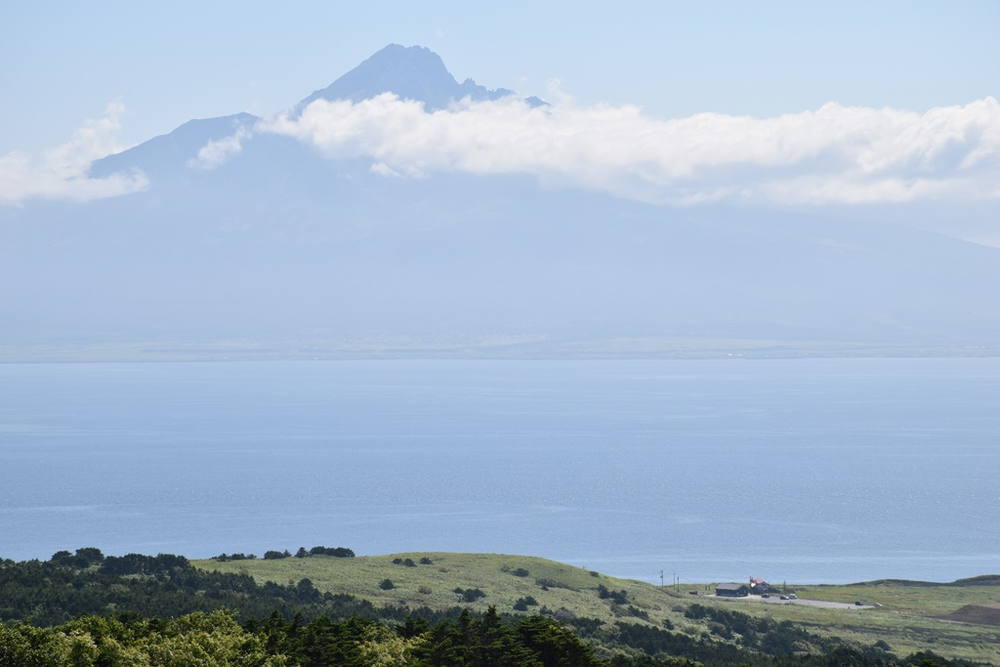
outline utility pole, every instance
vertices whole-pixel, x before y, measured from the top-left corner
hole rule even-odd
[[[662,569],[659,572],[660,579],[661,581],[661,586],[659,587],[663,588],[664,586],[664,573]]]

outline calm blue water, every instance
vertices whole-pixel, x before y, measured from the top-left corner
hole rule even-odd
[[[892,360],[641,361],[401,361],[0,365],[0,557],[46,557],[58,549],[94,545],[108,552],[173,552],[195,556],[325,544],[350,546],[360,553],[430,550],[522,553],[549,557],[622,576],[653,580],[661,569],[687,580],[741,579],[751,575],[798,582],[843,582],[882,577],[947,579],[1000,571],[1000,359]]]

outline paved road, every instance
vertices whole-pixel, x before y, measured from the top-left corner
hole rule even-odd
[[[772,596],[768,598],[764,598],[759,595],[752,595],[734,598],[730,597],[711,595],[700,596],[724,600],[731,600],[755,602],[768,604],[791,605],[807,606],[825,608],[853,610],[873,609],[875,605],[856,605],[852,603],[802,599],[788,600],[782,600],[777,596]]]

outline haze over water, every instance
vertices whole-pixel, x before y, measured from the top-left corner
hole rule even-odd
[[[441,550],[519,553],[553,558],[620,576],[657,580],[660,569],[689,581],[741,580],[750,575],[792,582],[846,582],[885,577],[945,580],[1000,571],[1000,409],[1000,359],[842,359],[834,360],[594,361],[381,361],[0,365],[0,557],[45,558],[58,549],[96,545],[108,552],[169,552],[204,558],[217,553],[317,545],[349,546],[360,554]]]

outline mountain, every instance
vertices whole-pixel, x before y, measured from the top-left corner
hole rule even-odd
[[[292,107],[292,115],[296,115],[317,99],[359,102],[390,91],[403,99],[423,102],[427,110],[442,109],[454,102],[467,98],[476,101],[494,100],[513,95],[514,91],[502,88],[489,89],[468,78],[459,84],[447,69],[439,55],[424,47],[390,44],[326,87],[311,94]],[[125,151],[94,161],[88,174],[99,179],[116,172],[142,171],[151,179],[154,188],[168,181],[179,179],[186,180],[191,177],[190,163],[209,141],[219,141],[234,134],[241,129],[250,129],[260,118],[245,112],[226,116],[188,121],[167,134],[158,136]],[[273,145],[295,143],[273,137],[259,142]],[[543,100],[533,96],[524,99],[531,106],[547,105]],[[301,146],[285,145],[281,150],[304,153]]]
[[[515,93],[504,88],[488,89],[469,78],[460,84],[447,69],[439,55],[424,47],[418,46],[406,47],[391,43],[325,88],[314,92],[299,102],[295,108],[299,112],[315,100],[346,100],[357,102],[388,92],[394,93],[401,98],[424,102],[426,110],[435,110],[445,108],[451,103],[467,97],[474,101],[496,100]],[[536,98],[530,98],[534,104],[541,101]]]
[[[435,172],[416,179],[374,174],[371,158],[326,159],[293,138],[263,133],[249,136],[239,152],[214,170],[189,166],[201,147],[257,122],[249,113],[189,122],[167,134],[93,164],[93,175],[141,168],[152,182],[145,192],[87,203],[37,202],[0,212],[0,345],[8,345],[7,358],[19,358],[17,350],[42,345],[123,345],[128,342],[158,341],[139,356],[186,346],[208,356],[234,353],[216,341],[239,341],[237,348],[278,350],[274,354],[497,354],[512,356],[709,354],[892,353],[898,349],[977,353],[1000,341],[1000,311],[991,305],[1000,282],[1000,250],[903,227],[822,214],[717,205],[686,208],[655,206],[576,189],[545,187],[530,176]],[[508,94],[455,83],[437,56],[424,48],[389,46],[309,100],[328,95],[355,99],[387,90],[435,105],[466,89],[481,95]]]
[[[128,150],[93,161],[89,173],[91,177],[102,178],[117,172],[140,169],[155,182],[161,178],[173,176],[191,160],[196,157],[200,149],[211,141],[218,141],[232,135],[241,129],[249,129],[260,118],[248,113],[239,113],[227,116],[188,121],[167,134],[158,136]]]

